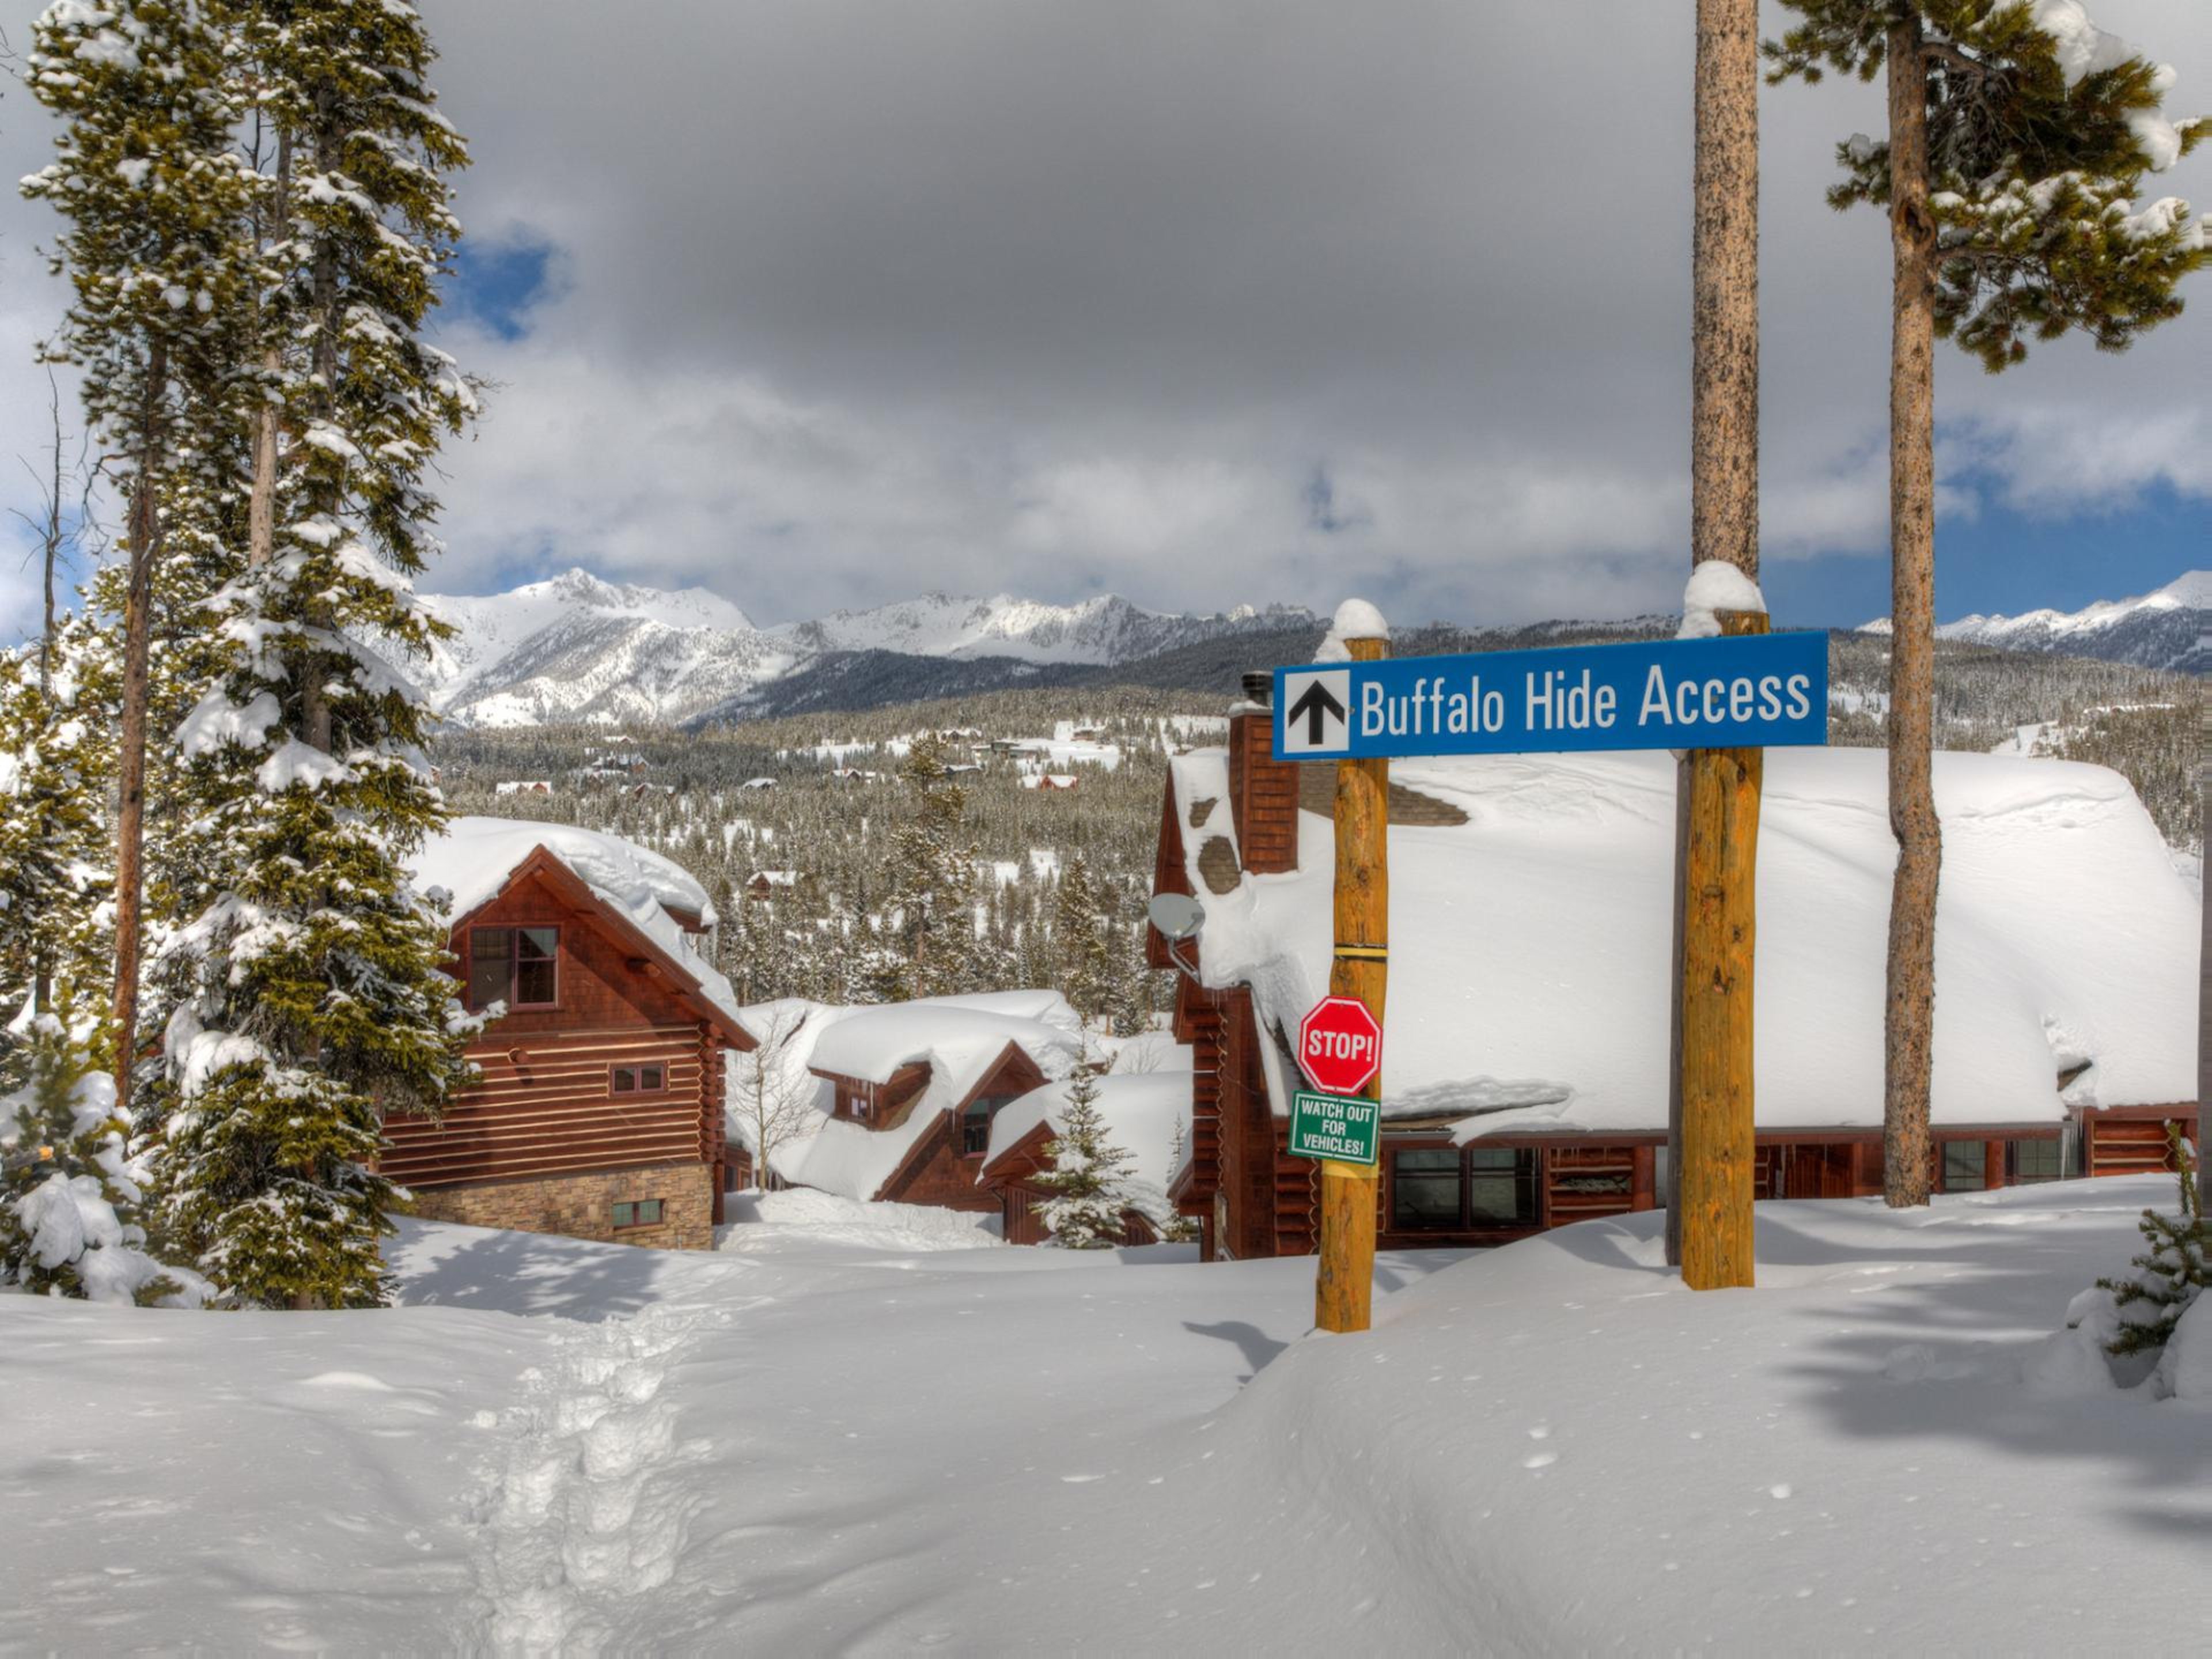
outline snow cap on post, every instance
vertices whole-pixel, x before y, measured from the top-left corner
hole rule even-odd
[[[1352,598],[1343,602],[1334,614],[1330,629],[1316,653],[1316,661],[1328,662],[1350,660],[1346,641],[1355,640],[1379,640],[1387,641],[1390,637],[1389,624],[1377,607],[1364,600]]]
[[[1729,562],[1710,559],[1695,565],[1685,588],[1682,618],[1677,639],[1717,638],[1721,631],[1718,612],[1767,614],[1767,607],[1758,583]]]

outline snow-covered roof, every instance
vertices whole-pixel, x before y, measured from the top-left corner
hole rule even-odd
[[[788,1088],[805,1091],[823,1116],[810,1135],[785,1143],[771,1158],[776,1171],[789,1181],[850,1198],[872,1200],[941,1113],[963,1102],[1011,1045],[1025,1052],[1048,1079],[1066,1076],[1081,1049],[1080,1018],[1055,990],[1018,990],[876,1006],[836,1006],[788,1001],[748,1012],[751,1029],[762,1030],[763,1019],[791,1033],[781,1048],[780,1074]],[[882,1084],[904,1065],[928,1063],[931,1079],[902,1123],[887,1129],[827,1117],[834,1096],[830,1085],[811,1074],[822,1072]]]
[[[1130,1152],[1129,1178],[1137,1208],[1159,1220],[1172,1212],[1165,1195],[1176,1171],[1178,1127],[1187,1147],[1192,1102],[1189,1050],[1184,1049],[1182,1067],[1138,1073],[1111,1073],[1097,1078],[1096,1106],[1109,1143]],[[1062,1130],[1071,1085],[1062,1079],[1030,1091],[1002,1109],[994,1119],[983,1170],[1043,1124],[1055,1135]]]
[[[1393,935],[1383,1061],[1384,1108],[1389,1116],[1476,1115],[1458,1133],[1651,1131],[1667,1121],[1674,765],[1664,753],[1443,759],[1393,763],[1393,781],[1464,809],[1469,822],[1455,827],[1394,826],[1389,837]],[[2058,1121],[2067,1104],[2165,1103],[2194,1097],[2198,911],[2153,823],[2125,781],[2103,768],[2047,760],[1946,753],[1936,757],[1934,787],[1945,833],[1938,920],[1933,1115],[1937,1126]],[[1881,1120],[1885,939],[1893,862],[1882,752],[1841,748],[1768,752],[1758,870],[1756,1115],[1761,1127],[1877,1127]],[[1212,750],[1170,763],[1191,888],[1207,910],[1198,955],[1207,984],[1252,983],[1264,1025],[1289,1030],[1326,985],[1331,940],[1332,828],[1325,817],[1301,813],[1298,872],[1238,878],[1230,892],[1213,893],[1198,861],[1206,836],[1231,834],[1223,751]],[[1218,800],[1203,829],[1188,824],[1193,803]],[[2061,1097],[2057,1073],[2093,1062]]]
[[[443,833],[428,840],[408,863],[416,889],[448,896],[450,919],[458,921],[498,896],[514,872],[541,847],[699,982],[701,994],[733,1022],[743,1026],[733,988],[702,954],[671,912],[696,916],[702,926],[712,927],[720,920],[705,887],[673,860],[621,837],[568,825],[465,816],[451,820]]]

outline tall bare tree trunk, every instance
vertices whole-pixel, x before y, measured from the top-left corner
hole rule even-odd
[[[43,574],[43,612],[39,661],[39,684],[42,698],[51,694],[53,660],[56,647],[56,617],[57,568],[63,541],[61,487],[64,471],[64,451],[58,384],[50,368],[51,465],[46,520],[41,530]]]
[[[1692,562],[1725,561],[1756,580],[1759,571],[1758,0],[1698,0],[1696,20],[1692,280]],[[1681,1210],[1678,1200],[1682,1160],[1682,1006],[1678,973],[1672,1014],[1667,1260],[1680,1266]],[[1674,896],[1674,961],[1680,962],[1684,940],[1689,782],[1687,761],[1679,767]]]
[[[1936,905],[1941,861],[1941,830],[1932,791],[1934,609],[1934,309],[1936,231],[1929,213],[1928,86],[1919,16],[1911,12],[1889,30],[1887,56],[1893,263],[1893,330],[1891,376],[1891,518],[1893,583],[1888,763],[1891,824],[1899,848],[1888,934],[1885,1042],[1885,1199],[1893,1208],[1926,1204],[1933,1176],[1929,1127]]]
[[[263,568],[273,556],[276,477],[279,456],[280,409],[270,397],[283,372],[282,342],[271,337],[264,347],[259,368],[264,381],[256,414],[252,484],[249,502],[247,563],[250,569]],[[289,133],[278,134],[274,192],[274,228],[263,227],[263,236],[281,234],[289,222],[289,190],[291,165],[291,146]],[[273,333],[264,321],[264,332]]]
[[[164,438],[159,412],[165,394],[166,349],[157,342],[151,348],[129,519],[130,556],[125,617],[125,639],[122,689],[115,903],[117,963],[112,1009],[118,1115],[128,1118],[136,1054],[143,885],[143,854],[153,570],[158,556],[161,522],[157,497]]]

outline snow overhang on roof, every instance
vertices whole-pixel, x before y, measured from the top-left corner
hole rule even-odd
[[[1394,828],[1389,837],[1393,933],[1382,1076],[1387,1116],[1461,1118],[1458,1133],[1652,1132],[1666,1126],[1674,766],[1659,753],[1394,762],[1393,778],[1466,810],[1464,826]],[[2131,787],[2106,769],[2051,761],[1944,753],[1934,769],[1946,841],[1939,908],[1933,1117],[1938,1126],[2057,1122],[2069,1106],[2171,1102],[2194,1097],[2198,908]],[[1885,756],[1873,750],[1779,750],[1768,752],[1759,872],[1757,1118],[1762,1128],[1875,1128],[1881,1119],[1884,962],[1893,847],[1887,823]],[[1250,983],[1264,1028],[1288,1030],[1326,986],[1330,944],[1331,825],[1301,813],[1299,872],[1237,880],[1225,893],[1202,880],[1189,808],[1226,785],[1225,758],[1217,750],[1171,763],[1194,890],[1208,913],[1200,960],[1209,986]],[[2061,1097],[2055,1083],[2062,1061],[2094,1061]]]

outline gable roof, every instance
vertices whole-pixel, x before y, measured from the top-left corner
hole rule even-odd
[[[962,1105],[1014,1052],[1026,1056],[1047,1079],[1066,1076],[1080,1048],[1080,1019],[1056,991],[1018,991],[852,1007],[778,1004],[780,1023],[793,1026],[778,1062],[788,1085],[811,1074],[883,1085],[902,1067],[919,1062],[930,1066],[930,1079],[899,1125],[880,1129],[828,1117],[834,1097],[829,1083],[818,1082],[814,1103],[822,1116],[811,1137],[778,1148],[773,1160],[777,1173],[797,1183],[861,1200],[874,1199],[943,1115]]]
[[[443,893],[449,904],[450,924],[456,930],[519,879],[534,876],[548,883],[570,907],[598,925],[629,954],[640,957],[735,1048],[751,1048],[757,1040],[742,1018],[731,983],[703,957],[694,953],[684,921],[693,918],[709,927],[719,919],[705,889],[674,862],[619,837],[568,826],[468,817],[453,819],[443,834],[429,838],[408,862],[414,885],[427,894]]]
[[[1675,767],[1665,753],[1436,759],[1393,763],[1393,777],[1467,811],[1463,826],[1393,826],[1389,841],[1394,933],[1382,1074],[1385,1115],[1465,1118],[1457,1133],[1645,1131],[1666,1123]],[[2194,1097],[2197,907],[2127,781],[2101,767],[1947,752],[1935,758],[1936,793],[1946,836],[1938,921],[1933,1116],[1936,1125],[2057,1123],[2073,1105],[2166,1103]],[[1886,756],[1872,749],[1769,750],[1759,860],[1757,1119],[1762,1128],[1873,1127],[1881,1120],[1884,964],[1893,848],[1887,821]],[[1300,814],[1300,870],[1227,883],[1202,866],[1202,836],[1229,833],[1226,823],[1186,836],[1186,876],[1208,915],[1197,957],[1206,985],[1250,983],[1263,1031],[1290,1030],[1327,983],[1331,930],[1332,829],[1326,817]],[[1224,777],[1218,750],[1171,763],[1182,822]],[[2061,1097],[2058,1073],[2092,1061]]]

